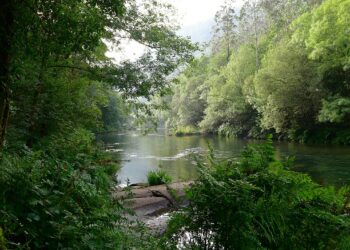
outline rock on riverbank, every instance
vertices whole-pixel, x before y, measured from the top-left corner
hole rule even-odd
[[[185,198],[185,189],[190,187],[193,182],[181,182],[177,183],[173,183],[168,185],[148,186],[145,186],[142,184],[130,187],[129,189],[121,189],[117,190],[114,194],[114,198],[120,199],[124,199],[124,203],[125,207],[130,209],[134,211],[137,217],[141,218],[144,217],[151,217],[158,216],[172,210],[176,209],[181,206],[185,206],[187,202]]]
[[[147,227],[156,235],[161,235],[165,232],[170,215],[167,213],[177,209],[182,206],[186,206],[188,202],[185,196],[185,190],[191,186],[193,182],[181,182],[177,183],[173,183],[168,185],[148,186],[142,183],[133,185],[125,189],[120,188],[113,193],[114,199],[122,199],[125,207],[133,211],[136,215],[130,217],[131,220],[136,220],[144,222]]]

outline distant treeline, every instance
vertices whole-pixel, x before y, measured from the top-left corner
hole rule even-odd
[[[196,60],[176,79],[179,84],[174,84],[172,97],[162,98],[171,108],[170,112],[162,113],[162,119],[166,121],[168,128],[175,131],[190,127],[206,132],[211,132],[232,136],[262,138],[268,133],[273,133],[276,138],[304,142],[350,144],[350,0],[329,0],[325,1],[303,0],[282,1],[276,0],[246,1],[238,13],[233,9],[233,3],[228,3],[217,13],[210,53],[202,56]]]

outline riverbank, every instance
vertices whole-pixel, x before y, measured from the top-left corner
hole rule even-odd
[[[242,140],[253,140],[266,141],[267,136],[271,136],[271,139],[276,142],[297,143],[299,144],[312,146],[315,145],[327,145],[332,146],[336,145],[343,146],[350,146],[350,133],[349,129],[321,129],[315,128],[315,130],[313,131],[306,130],[298,133],[268,133],[258,133],[254,135],[237,135],[233,133],[228,132],[210,131],[203,132],[198,129],[183,129],[175,130],[175,132],[168,132],[167,135],[180,137],[187,136],[216,136],[226,138],[234,138]]]
[[[146,186],[142,183],[127,187],[128,188],[119,188],[113,192],[113,199],[123,200],[124,206],[135,214],[129,218],[141,221],[155,234],[163,234],[166,228],[166,225],[169,218],[168,213],[176,210],[184,206],[188,205],[188,201],[185,196],[185,190],[193,184],[193,181],[183,182],[173,183],[168,185]]]
[[[179,207],[186,205],[185,190],[191,186],[193,182],[191,180],[187,182],[183,182],[173,183],[168,185],[146,186],[142,184],[126,188],[116,190],[113,195],[113,198],[118,199],[124,200],[125,207],[133,211],[135,215],[141,218],[144,217],[148,217],[157,216],[170,211]]]
[[[250,140],[245,140],[215,136],[189,136],[181,137],[158,134],[151,134],[146,136],[131,134],[120,135],[116,134],[109,134],[101,138],[110,148],[113,159],[120,160],[121,167],[116,178],[120,184],[147,182],[147,176],[148,172],[161,169],[171,176],[174,182],[178,182],[192,180],[197,178],[198,174],[194,157],[199,157],[205,159],[208,153],[208,144],[213,149],[216,156],[220,159],[234,158],[238,157],[247,145],[260,144],[264,141]],[[308,145],[295,143],[281,142],[274,142],[277,157],[283,160],[286,156],[291,156],[295,157],[295,163],[292,170],[309,174],[314,180],[323,185],[329,185],[342,186],[350,182],[350,147],[320,144],[318,145]]]

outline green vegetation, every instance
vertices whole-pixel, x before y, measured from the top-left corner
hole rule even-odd
[[[38,1],[30,0],[8,0],[0,2],[0,218],[0,249],[131,249],[136,248],[155,249],[156,240],[151,240],[142,227],[127,220],[121,201],[112,199],[111,190],[116,184],[115,177],[118,165],[111,157],[102,150],[95,135],[105,131],[119,131],[129,128],[130,111],[137,109],[138,100],[167,90],[168,76],[181,65],[191,60],[194,47],[188,39],[176,35],[176,24],[171,16],[172,7],[157,1],[89,0]],[[145,46],[145,54],[131,62],[127,60],[116,62],[105,56],[109,46],[119,50],[124,39],[135,41]]]
[[[122,246],[129,236],[123,230],[127,228],[124,221],[119,219],[122,214],[121,205],[110,200],[111,175],[115,170],[115,164],[97,164],[98,158],[93,151],[88,155],[82,155],[72,163],[45,155],[39,152],[28,151],[20,155],[2,155],[0,176],[1,198],[0,205],[1,209],[0,218],[8,244],[9,248],[39,249],[46,248],[103,248],[114,249]],[[116,228],[115,222],[119,224]]]
[[[185,126],[183,127],[178,127],[175,132],[176,137],[177,136],[181,136],[192,135],[200,134],[199,130],[196,127],[192,126]]]
[[[155,171],[150,171],[147,176],[148,182],[149,185],[152,186],[158,185],[167,184],[171,183],[172,179],[164,170],[157,170]]]
[[[1,250],[5,250],[6,248],[6,239],[4,238],[2,229],[0,227],[0,248]]]
[[[247,147],[238,161],[219,161],[211,156],[209,160],[210,166],[198,162],[200,176],[188,192],[189,207],[174,215],[170,223],[167,234],[175,245],[180,239],[186,249],[345,249],[350,246],[350,217],[349,188],[344,188],[337,190],[331,187],[322,187],[314,182],[306,175],[289,170],[292,163],[288,158],[283,162],[274,160],[274,151],[271,142],[265,144]],[[192,236],[186,238],[185,234]]]
[[[179,84],[174,84],[172,98],[166,99],[171,107],[169,113],[161,116],[169,129],[175,130],[184,126],[193,126],[202,131],[216,133],[227,136],[262,138],[267,134],[272,133],[276,139],[287,139],[300,142],[332,143],[349,144],[350,132],[349,124],[350,114],[349,96],[350,72],[350,42],[349,29],[350,25],[349,0],[303,1],[291,1],[260,0],[246,1],[238,14],[229,0],[217,14],[210,51],[196,60],[176,79]]]
[[[350,0],[292,0],[288,1],[270,0],[246,1],[237,16],[232,2],[227,1],[215,17],[214,35],[210,53],[194,60],[193,53],[198,48],[187,39],[178,35],[172,7],[158,0],[62,0],[58,1],[36,0],[4,0],[0,5],[0,249],[165,249],[186,231],[193,234],[188,246],[201,248],[252,249],[345,249],[350,245],[349,227],[349,192],[347,188],[337,189],[320,187],[306,176],[289,171],[290,162],[278,162],[274,160],[271,145],[247,148],[240,161],[217,162],[211,157],[211,168],[199,162],[201,176],[189,193],[190,206],[171,223],[168,240],[164,246],[139,223],[130,221],[122,200],[114,199],[111,191],[116,184],[115,174],[119,166],[113,157],[104,151],[97,135],[102,132],[130,129],[132,119],[139,118],[148,130],[155,123],[150,119],[152,107],[158,111],[166,105],[172,109],[158,112],[169,129],[179,135],[193,134],[199,131],[246,137],[263,137],[268,134],[297,141],[330,142],[350,144],[350,29]],[[144,47],[144,54],[133,60],[113,60],[105,55],[108,50],[122,51],[126,41],[132,41]],[[164,171],[155,171],[148,174],[149,185],[154,185],[172,182]],[[180,69],[185,69],[175,79],[176,85],[169,82]],[[161,103],[151,103],[152,97]]]

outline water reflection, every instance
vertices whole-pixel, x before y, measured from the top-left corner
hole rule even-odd
[[[107,145],[107,149],[118,157],[122,157],[122,167],[118,174],[118,180],[122,183],[126,183],[128,178],[133,183],[146,181],[146,176],[149,171],[161,168],[171,175],[175,181],[195,179],[197,174],[192,155],[206,155],[208,151],[208,142],[214,150],[215,155],[221,158],[238,157],[245,146],[249,143],[262,143],[259,141],[252,141],[218,137],[210,137],[196,136],[182,137],[166,136],[158,134],[152,134],[145,136],[134,134],[130,135],[126,134],[110,134],[100,137]],[[333,184],[338,185],[350,184],[350,147],[330,146],[311,146],[289,143],[275,143],[276,149],[276,156],[281,159],[289,155],[296,157],[295,170],[308,173],[317,181],[326,185]]]

